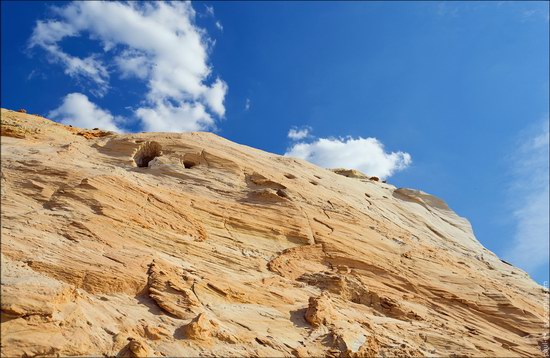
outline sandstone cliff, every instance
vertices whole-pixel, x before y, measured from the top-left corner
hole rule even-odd
[[[467,220],[456,215],[443,201],[419,190],[403,189],[357,174],[341,175],[300,160],[283,157],[227,141],[211,133],[153,133],[121,134],[63,126],[41,117],[2,109],[1,182],[1,275],[1,356],[67,355],[154,356],[543,356],[548,291],[535,283],[523,271],[500,260],[477,241]]]

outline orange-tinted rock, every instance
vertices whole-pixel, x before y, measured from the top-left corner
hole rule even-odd
[[[183,331],[185,338],[189,339],[200,340],[208,340],[217,334],[217,332],[219,325],[212,320],[208,318],[205,314],[201,313],[196,317],[188,324],[183,327]]]
[[[334,320],[335,316],[331,302],[330,297],[324,291],[320,296],[316,297],[310,297],[308,307],[305,313],[305,318],[311,325],[317,326],[331,323]]]
[[[1,110],[2,156],[0,178],[2,257],[2,295],[1,356],[207,356],[439,356],[451,353],[457,356],[541,356],[546,332],[548,292],[517,268],[502,261],[477,241],[468,222],[454,213],[442,200],[418,190],[397,188],[390,184],[375,185],[357,172],[333,172],[296,159],[283,157],[233,143],[210,133],[144,133],[122,134],[65,126],[34,115]]]

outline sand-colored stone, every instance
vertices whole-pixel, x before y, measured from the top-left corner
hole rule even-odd
[[[309,297],[309,304],[304,316],[307,322],[314,326],[330,324],[336,319],[330,298],[326,290],[322,294],[317,297]]]
[[[196,317],[189,323],[182,327],[182,331],[186,339],[202,340],[206,341],[211,339],[213,335],[216,335],[219,325],[214,321],[208,318],[202,313]]]
[[[456,215],[442,200],[417,190],[397,188],[391,184],[367,179],[369,173],[339,171],[341,175],[297,159],[287,158],[233,143],[210,133],[146,133],[122,134],[64,126],[38,116],[3,109],[1,133],[2,298],[1,355],[6,357],[47,355],[52,356],[322,356],[544,356],[540,349],[546,332],[548,292],[529,278],[525,272],[500,260],[477,241],[467,220]]]

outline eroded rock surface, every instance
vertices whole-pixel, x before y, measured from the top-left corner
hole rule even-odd
[[[2,218],[2,299],[1,354],[6,357],[47,355],[94,356],[358,356],[542,356],[548,292],[531,280],[525,272],[500,260],[475,239],[468,221],[452,212],[442,200],[417,190],[401,189],[351,170],[328,171],[300,160],[287,158],[239,145],[209,133],[158,133],[120,134],[64,126],[26,113],[2,110],[1,214]]]

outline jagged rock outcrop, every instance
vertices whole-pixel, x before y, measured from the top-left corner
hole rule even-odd
[[[369,179],[369,177],[363,173],[357,170],[353,169],[336,168],[331,170],[335,173],[343,176],[352,178]]]
[[[328,324],[334,320],[334,314],[330,298],[327,293],[328,292],[323,292],[320,296],[316,297],[309,297],[309,305],[306,311],[304,316],[307,322],[314,326],[324,325]]]
[[[211,133],[147,133],[125,134],[74,128],[21,112],[2,110],[1,212],[2,218],[1,355],[6,357],[47,355],[94,356],[360,356],[542,356],[549,293],[519,269],[500,260],[477,241],[468,222],[451,211],[443,201],[421,191],[400,189],[357,172],[341,170],[337,174],[302,161],[267,153],[230,142]]]

